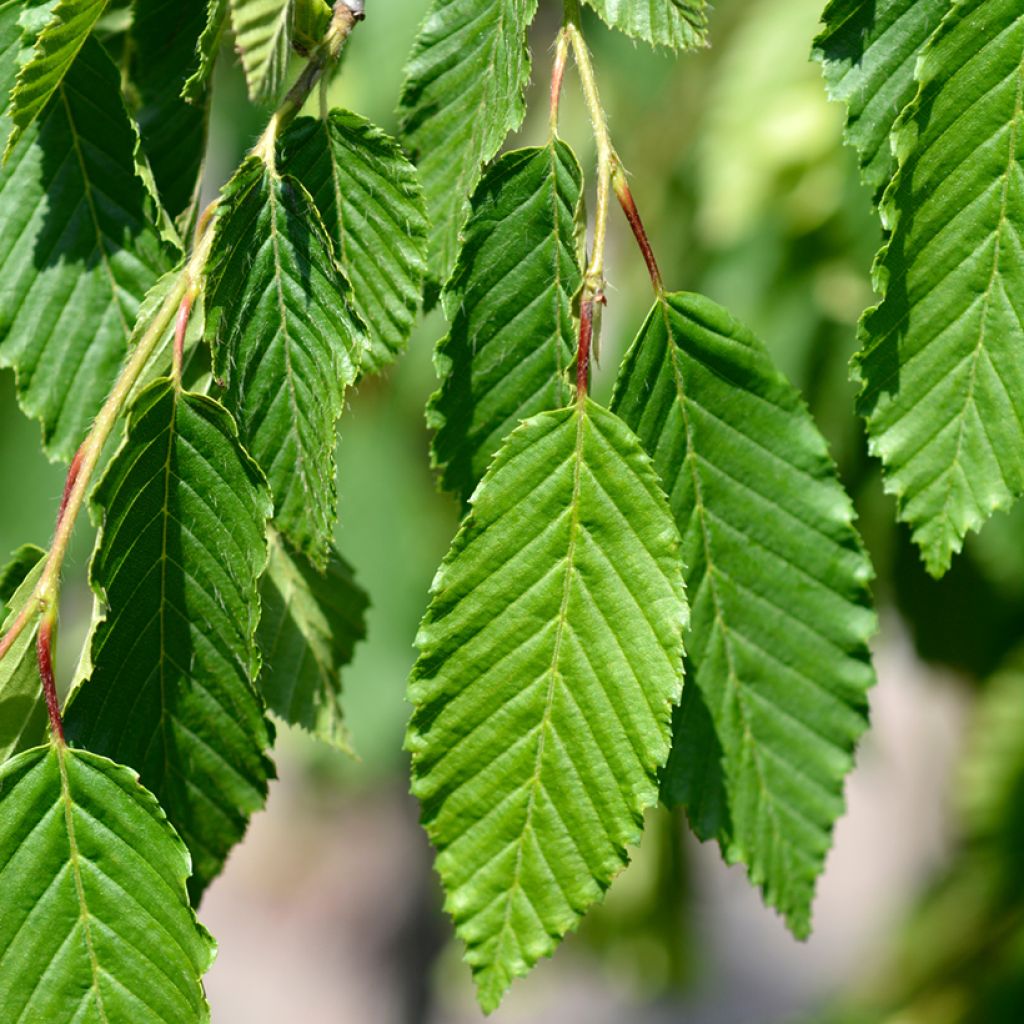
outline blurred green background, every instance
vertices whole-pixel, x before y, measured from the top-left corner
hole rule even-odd
[[[880,685],[871,698],[875,728],[864,745],[817,908],[817,936],[804,946],[793,942],[736,870],[688,837],[683,819],[655,811],[636,860],[558,956],[516,986],[495,1021],[820,1022],[824,1024],[999,1024],[1024,1020],[1024,656],[1024,532],[1021,515],[1003,516],[974,538],[941,583],[927,579],[867,456],[847,374],[859,314],[872,301],[869,268],[882,234],[850,152],[841,147],[842,109],[827,102],[818,67],[808,59],[823,0],[717,0],[712,17],[710,50],[677,58],[651,52],[585,19],[610,124],[669,288],[702,291],[733,310],[759,334],[804,394],[855,499],[878,576],[875,588],[884,623],[877,644]],[[431,577],[457,525],[456,504],[435,490],[422,407],[435,385],[431,348],[445,327],[436,312],[423,321],[400,365],[352,393],[342,424],[338,455],[341,510],[338,541],[372,598],[368,637],[345,676],[346,708],[358,758],[352,760],[292,733],[282,733],[271,802],[211,893],[201,915],[222,946],[208,981],[217,1024],[474,1021],[481,1019],[449,929],[406,782],[404,686]],[[330,98],[393,131],[402,65],[426,8],[426,0],[367,0],[367,19],[354,35]],[[38,430],[16,410],[11,373],[0,374],[0,549],[48,541],[63,475],[38,452]],[[651,304],[648,280],[624,221],[616,218],[610,238],[608,299],[594,393],[606,399],[620,358]],[[225,47],[216,75],[207,189],[215,190],[259,132],[267,113],[248,106],[235,56]],[[91,609],[84,577],[91,540],[83,523],[68,569],[60,649],[62,678],[69,680]],[[561,4],[543,0],[532,40],[535,68],[528,121],[510,145],[536,143],[545,136],[547,78]],[[592,169],[594,152],[578,88],[570,71],[561,116],[563,134]]]

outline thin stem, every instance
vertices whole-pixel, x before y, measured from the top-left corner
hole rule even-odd
[[[37,661],[53,737],[62,747],[66,743],[53,669],[53,645],[52,640],[56,614],[55,607],[49,609],[41,622],[36,643]]]
[[[621,165],[617,165],[613,172],[612,183],[617,196],[643,256],[655,293],[659,296],[664,294],[663,280],[651,245]]]
[[[565,69],[570,45],[569,38],[564,32],[560,32],[557,41],[550,88],[550,131],[552,136],[556,136],[558,132],[559,106]]]
[[[196,292],[190,288],[183,296],[179,305],[176,319],[173,355],[173,377],[176,383],[180,388],[183,363],[185,337]]]

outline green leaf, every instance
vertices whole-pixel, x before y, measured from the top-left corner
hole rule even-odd
[[[287,70],[291,49],[291,31],[294,0],[230,0],[231,19],[237,48],[240,54],[250,97],[255,103],[274,99],[281,90]]]
[[[218,213],[213,248],[208,265],[207,330],[214,348],[214,374],[227,383],[225,403],[238,420],[243,443],[267,474],[275,502],[275,522],[282,533],[319,568],[325,567],[336,516],[335,429],[343,408],[345,390],[355,379],[367,344],[361,322],[352,310],[349,286],[333,257],[331,243],[309,195],[295,179],[271,175],[258,160],[249,160],[226,187]]]
[[[134,773],[97,755],[54,744],[31,749],[0,767],[0,881],[4,894],[4,912],[0,917],[0,1000],[6,1021],[94,1024],[206,1024],[210,1016],[200,980],[213,961],[215,944],[195,918],[185,895],[190,856],[151,794],[141,787]]]
[[[526,44],[527,29],[537,9],[537,0],[433,0],[407,63],[399,110],[402,134],[420,170],[431,227],[430,243],[431,271],[437,285],[443,285],[454,267],[459,247],[459,232],[468,211],[468,199],[480,177],[481,168],[500,148],[509,132],[521,125],[525,112],[523,93],[530,76],[530,59]]]
[[[879,194],[896,169],[889,139],[897,116],[917,93],[914,69],[919,53],[949,7],[951,0],[831,0],[823,15],[824,29],[814,43],[814,56],[821,61],[829,97],[847,104],[848,112],[845,140],[859,155],[862,181]]]
[[[47,717],[36,656],[36,639],[41,615],[36,612],[0,661],[0,764],[15,754],[42,741],[45,735]],[[15,552],[10,563],[4,568],[0,582],[0,598],[4,603],[0,637],[4,636],[24,609],[43,571],[45,552],[33,545],[24,545]]]
[[[197,191],[199,174],[206,141],[207,106],[188,103],[180,95],[207,16],[201,0],[134,0],[134,16],[130,35],[131,79],[141,105],[136,114],[144,151],[151,167],[161,201],[172,219],[186,209]]]
[[[707,45],[708,8],[707,0],[584,0],[610,27],[655,46],[661,45],[675,49],[696,49]]]
[[[136,137],[120,98],[118,73],[98,43],[89,40],[57,89],[55,96],[0,177],[0,365],[15,367],[20,404],[27,413],[42,420],[45,451],[52,457],[70,459],[110,390],[126,354],[139,303],[171,261],[154,226],[147,191],[133,170]],[[17,36],[3,32],[4,44],[17,47]],[[0,63],[10,57],[6,49]]]
[[[259,620],[258,579],[266,564],[265,521],[270,509],[262,475],[238,444],[236,429],[227,411],[207,397],[180,392],[167,379],[154,382],[137,400],[130,413],[126,439],[97,487],[94,500],[103,521],[91,569],[91,583],[107,611],[91,638],[92,675],[71,697],[64,717],[68,739],[136,769],[192,852],[195,870],[190,886],[196,898],[220,869],[230,848],[242,838],[250,815],[262,807],[273,767],[265,755],[271,737],[254,684],[260,662],[254,635]]]
[[[325,574],[319,573],[304,557],[292,554],[274,534],[271,540],[269,565],[261,584],[262,614],[258,637],[264,665],[258,683],[269,708],[284,721],[301,727],[344,750],[352,750],[341,709],[341,669],[351,661],[355,644],[365,637],[365,612],[370,601],[355,579],[353,568],[332,548]]]
[[[3,158],[6,163],[25,131],[45,108],[71,67],[95,24],[106,8],[108,0],[60,0],[51,12],[49,20],[36,39],[32,56],[20,67],[10,99],[9,115],[12,123]]]
[[[447,336],[438,343],[435,360],[442,385],[428,406],[428,424],[437,430],[432,447],[433,463],[442,469],[442,484],[466,502],[504,438],[519,422],[532,414],[565,405],[571,397],[567,370],[573,365],[577,341],[572,302],[581,285],[582,172],[572,150],[558,139],[545,146],[506,153],[488,170],[473,196],[458,265],[443,295],[444,305],[452,326]]]
[[[433,583],[432,601],[417,638],[420,654],[409,688],[414,711],[406,742],[412,753],[413,793],[422,801],[422,821],[438,851],[436,864],[484,1009],[493,1010],[510,982],[552,951],[627,862],[626,846],[640,841],[644,810],[658,800],[657,774],[669,754],[671,710],[682,690],[682,633],[687,616],[677,533],[650,462],[629,430],[612,414],[588,400],[577,407],[539,414],[510,434],[473,497],[470,511]]]
[[[207,87],[219,49],[223,29],[226,22],[228,10],[228,0],[207,0],[207,9],[205,26],[197,41],[195,51],[197,60],[193,71],[185,81],[181,94],[182,98],[191,103],[206,103]]]
[[[882,213],[893,234],[876,262],[876,286],[885,298],[864,316],[854,372],[861,386],[857,409],[867,420],[871,450],[884,462],[886,490],[896,495],[900,519],[910,524],[930,574],[942,575],[969,530],[978,529],[994,510],[1006,508],[1024,491],[1024,155],[1024,14],[1017,0],[965,0],[953,7],[924,50],[916,72],[922,89],[895,127],[899,170],[883,200]]]
[[[823,440],[795,389],[774,367],[763,345],[722,308],[698,295],[670,294],[658,301],[623,364],[611,406],[637,433],[661,477],[683,540],[683,560],[692,609],[689,658],[693,681],[677,725],[671,771],[664,781],[665,798],[685,803],[702,839],[716,834],[727,860],[747,863],[751,879],[799,937],[808,935],[814,887],[830,845],[833,825],[843,811],[843,779],[852,766],[855,744],[867,726],[867,691],[875,680],[866,643],[876,626],[868,586],[873,570],[853,526],[854,514]]]
[[[405,349],[419,305],[426,268],[427,225],[424,202],[416,171],[391,137],[358,115],[335,108],[326,119],[300,118],[287,130],[281,141],[281,170],[295,177],[312,196],[331,238],[337,260],[352,284],[352,305],[367,329],[370,346],[362,364],[362,373],[378,371]]]

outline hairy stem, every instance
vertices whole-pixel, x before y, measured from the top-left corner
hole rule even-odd
[[[61,745],[66,744],[53,667],[53,633],[56,616],[56,607],[51,607],[44,616],[39,629],[36,646],[38,665],[53,738]]]
[[[651,245],[621,165],[616,165],[613,171],[612,183],[618,199],[640,249],[656,294],[661,297],[664,293],[663,280]]]

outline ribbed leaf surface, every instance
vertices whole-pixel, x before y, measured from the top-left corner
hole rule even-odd
[[[46,713],[36,655],[36,640],[40,618],[38,614],[25,627],[0,661],[0,765],[14,754],[42,742],[45,733]],[[32,545],[25,545],[16,552],[11,562],[4,570],[0,586],[0,637],[4,636],[27,603],[44,567],[44,551]]]
[[[922,91],[895,128],[900,168],[884,199],[882,212],[893,232],[876,265],[876,282],[885,295],[881,305],[864,316],[855,371],[862,386],[857,408],[867,419],[872,451],[884,460],[886,489],[897,496],[900,518],[910,524],[931,574],[943,573],[969,530],[979,528],[995,509],[1005,508],[1024,491],[1024,115],[1024,11],[1017,0],[965,0],[952,9],[926,47],[917,69]]]
[[[20,404],[28,414],[42,420],[45,451],[53,457],[70,458],[109,391],[125,355],[135,316],[144,294],[170,264],[154,226],[145,187],[134,171],[135,135],[120,98],[118,73],[98,43],[87,41],[53,98],[0,175],[0,365],[15,367]],[[0,14],[3,50],[0,66],[8,69],[20,37],[7,9]]]
[[[77,744],[135,768],[192,852],[195,871],[190,885],[196,897],[219,871],[229,850],[243,835],[250,815],[262,807],[273,768],[265,754],[270,742],[260,700],[253,686],[260,660],[254,636],[259,618],[257,581],[266,563],[265,521],[271,507],[260,472],[241,449],[229,414],[207,397],[180,392],[165,378],[144,391],[131,410],[127,437],[98,486],[95,497],[103,526],[91,567],[91,581],[107,612],[91,639],[92,675],[72,696],[65,715],[66,734]]]
[[[208,84],[216,58],[222,34],[228,16],[228,0],[207,0],[205,25],[196,43],[194,60],[190,61],[190,67],[194,66],[182,89],[182,98],[192,103],[204,103]]]
[[[155,800],[128,769],[88,752],[50,745],[29,750],[0,767],[0,882],[5,900],[0,922],[0,1004],[6,1024],[205,1024],[210,1017],[200,980],[214,958],[214,944],[189,907],[184,884],[189,871],[189,855]]]
[[[294,4],[292,0],[230,0],[231,21],[237,48],[241,56],[250,98],[258,102],[273,99],[281,89],[287,69],[291,48],[291,28]]]
[[[521,124],[525,111],[523,92],[531,74],[525,34],[537,8],[537,0],[433,0],[410,57],[400,103],[403,137],[420,170],[431,226],[431,273],[438,285],[443,285],[454,267],[458,251],[459,233],[468,209],[468,199],[480,177],[481,166],[499,150],[509,132]]]
[[[350,289],[333,256],[331,243],[307,192],[294,178],[270,176],[258,161],[251,161],[240,170],[224,192],[208,269],[207,322],[214,349],[214,371],[227,385],[225,403],[238,420],[243,442],[265,472],[274,495],[276,523],[281,532],[319,567],[324,567],[336,517],[335,426],[342,411],[345,390],[355,379],[367,344],[361,323],[351,308]]]
[[[846,103],[848,111],[845,139],[858,153],[862,180],[876,193],[880,193],[895,171],[895,160],[889,140],[896,118],[916,93],[915,65],[922,48],[950,6],[950,0],[831,0],[823,15],[824,29],[815,42],[814,55],[822,62],[827,89],[832,99]]]
[[[275,535],[270,544],[270,563],[261,583],[262,614],[258,636],[263,665],[258,684],[270,709],[284,721],[299,726],[342,749],[351,750],[341,705],[342,684],[341,669],[351,661],[356,643],[365,637],[365,613],[370,600],[356,582],[353,568],[332,548],[325,574],[319,572],[302,556],[292,554]]]
[[[442,468],[442,483],[466,502],[502,441],[523,418],[567,404],[570,392],[567,370],[573,363],[577,341],[572,301],[582,282],[581,260],[582,172],[569,146],[555,139],[547,146],[506,153],[489,169],[474,194],[458,265],[442,297],[452,326],[447,336],[439,342],[435,360],[442,383],[428,406],[428,423],[437,430],[432,449],[434,464]]]
[[[137,92],[141,105],[136,114],[143,144],[163,205],[171,217],[176,217],[187,207],[195,192],[205,144],[207,108],[205,103],[187,103],[181,96],[187,74],[192,67],[198,39],[208,19],[204,0],[135,0],[130,39],[131,81]]]
[[[59,0],[52,10],[49,20],[37,37],[31,57],[20,67],[10,99],[9,114],[11,121],[4,157],[6,162],[24,132],[43,110],[67,73],[96,22],[107,6],[108,0]]]
[[[281,169],[299,180],[313,198],[333,242],[336,257],[352,285],[352,304],[366,328],[370,344],[361,368],[364,373],[378,371],[404,350],[419,306],[426,266],[427,226],[424,202],[416,171],[391,137],[358,115],[335,108],[326,119],[300,118],[286,131],[281,142]]]
[[[852,765],[855,743],[867,726],[867,691],[874,680],[866,641],[876,626],[867,588],[872,569],[852,524],[854,514],[822,439],[795,389],[776,371],[763,345],[725,311],[700,295],[672,294],[658,302],[625,360],[612,406],[636,432],[656,463],[683,539],[683,561],[692,610],[688,657],[693,681],[678,719],[672,760],[663,785],[667,800],[687,804],[699,835],[719,837],[726,859],[746,862],[751,878],[799,937],[808,934],[813,890],[830,844],[833,825],[843,810],[843,780]]]
[[[682,689],[682,633],[687,616],[678,537],[655,474],[634,436],[615,416],[588,400],[585,406],[544,413],[528,420],[509,436],[473,498],[471,510],[434,580],[432,602],[416,639],[421,653],[409,689],[414,711],[407,738],[413,764],[413,793],[421,799],[423,821],[438,852],[436,865],[485,1010],[495,1008],[509,983],[551,952],[627,862],[626,845],[639,841],[645,809],[658,799],[657,775],[669,753],[671,711]]]
[[[661,45],[675,49],[693,49],[707,45],[708,3],[704,0],[583,0],[611,27],[653,45]]]

